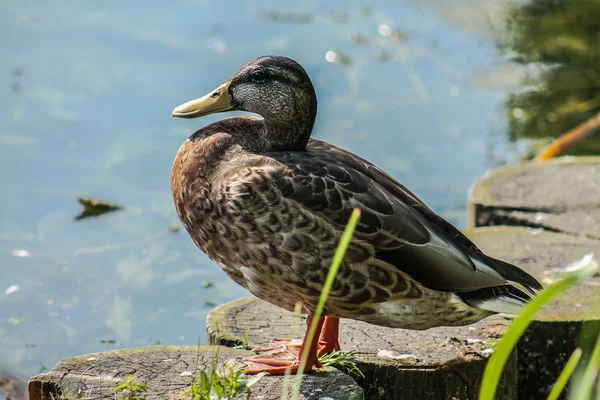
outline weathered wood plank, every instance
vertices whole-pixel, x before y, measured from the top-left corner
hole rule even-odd
[[[152,347],[118,350],[92,354],[62,360],[50,372],[33,377],[28,381],[30,400],[47,400],[58,398],[65,400],[84,398],[107,400],[115,400],[114,388],[125,378],[131,374],[137,375],[139,381],[149,386],[145,396],[146,400],[187,399],[192,398],[184,393],[191,388],[193,376],[197,366],[210,369],[218,350],[217,364],[225,371],[225,364],[234,365],[250,352],[215,346],[156,346]],[[364,398],[361,388],[348,376],[332,368],[304,377],[301,387],[301,399],[312,400],[327,398],[338,400],[360,400]],[[283,377],[265,376],[252,389],[252,399],[280,400],[282,391]],[[246,397],[239,395],[239,400]]]

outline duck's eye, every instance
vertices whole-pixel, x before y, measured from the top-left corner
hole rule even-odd
[[[254,82],[261,82],[265,80],[266,79],[266,75],[265,72],[261,71],[256,71],[252,73],[251,78]]]

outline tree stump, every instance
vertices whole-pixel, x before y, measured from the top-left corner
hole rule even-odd
[[[494,170],[473,184],[469,196],[469,227],[503,225],[522,226],[543,229],[591,238],[600,239],[600,157],[584,157],[576,158],[568,157],[541,163],[527,163]]]
[[[365,398],[371,399],[476,399],[486,361],[492,347],[505,330],[508,320],[499,316],[470,326],[459,327],[437,328],[424,331],[413,331],[380,327],[353,320],[342,320],[340,328],[340,344],[343,350],[355,350],[359,351],[358,366],[364,375],[365,379],[355,378],[365,392]],[[248,344],[253,347],[267,347],[273,338],[301,337],[306,327],[305,317],[295,320],[293,314],[254,297],[249,297],[225,304],[211,311],[207,319],[207,341],[213,344],[236,345],[243,341],[248,329]],[[507,368],[499,394],[502,399],[516,399],[516,359],[512,358]]]
[[[239,366],[239,359],[252,354],[248,351],[236,350],[219,346],[158,346],[151,347],[110,351],[81,356],[60,361],[51,371],[31,378],[28,385],[30,400],[49,400],[53,399],[72,400],[83,398],[87,399],[112,400],[116,398],[114,390],[128,375],[135,374],[138,381],[146,384],[148,388],[144,397],[148,400],[187,400],[192,397],[186,393],[191,387],[197,368],[204,368],[209,372],[216,359],[217,371],[225,375],[228,370],[227,366]],[[330,368],[318,373],[305,376],[302,381],[300,399],[313,400],[327,398],[337,400],[364,400],[363,392],[350,377],[334,369]],[[284,378],[280,376],[264,376],[251,388],[252,399],[271,400],[280,400]],[[290,399],[294,381],[290,378],[289,393]],[[235,399],[246,399],[245,394]]]
[[[502,335],[509,320],[502,316],[493,316],[470,326],[460,327],[441,327],[423,331],[413,331],[380,327],[352,320],[343,320],[341,324],[340,343],[343,350],[355,350],[359,351],[358,366],[367,378],[356,380],[364,390],[366,399],[476,399],[488,355],[496,342]],[[518,363],[515,353],[507,366],[497,399],[517,399],[517,369],[519,373],[519,399],[539,398],[555,381],[564,363],[575,347],[583,322],[600,320],[600,308],[593,305],[600,304],[600,276],[574,288],[545,309],[520,343],[518,349]],[[500,228],[482,228],[468,231],[467,235],[487,253],[518,265],[546,283],[559,279],[565,272],[564,267],[592,251],[600,250],[600,242],[557,233],[521,228],[504,227]],[[210,313],[207,320],[207,342],[231,346],[242,342],[248,329],[248,343],[253,346],[267,346],[272,338],[301,336],[305,328],[304,321],[295,323],[292,314],[255,298],[245,298],[220,306]]]

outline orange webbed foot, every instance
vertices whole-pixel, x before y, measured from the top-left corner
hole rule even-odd
[[[255,374],[265,372],[274,375],[292,374],[296,373],[300,370],[302,349],[303,343],[297,340],[281,339],[277,339],[271,342],[271,347],[257,350],[258,355],[242,359],[247,366],[246,370],[248,374]],[[317,358],[316,353],[313,356],[309,355],[304,367],[304,371],[310,371],[313,367],[320,368],[322,367]]]
[[[307,321],[307,336],[310,331],[312,324],[316,324],[316,331],[319,335],[319,340],[313,340],[308,349],[304,341],[285,339],[276,339],[271,342],[271,346],[268,348],[257,350],[257,355],[243,360],[246,365],[246,370],[248,374],[257,374],[263,372],[275,375],[279,375],[296,373],[301,370],[301,357],[306,350],[307,358],[302,372],[309,372],[313,367],[321,369],[322,365],[318,360],[318,356],[340,350],[338,338],[339,330],[339,318],[329,317],[314,319],[310,315]]]

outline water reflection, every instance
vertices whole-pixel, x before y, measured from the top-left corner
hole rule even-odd
[[[535,139],[556,137],[579,125],[600,112],[600,72],[598,38],[600,27],[600,3],[596,1],[582,0],[535,0],[510,10],[507,17],[508,25],[508,38],[505,44],[505,51],[513,55],[515,61],[528,67],[528,75],[523,88],[510,96],[507,102],[510,133],[512,139],[524,138]],[[600,154],[600,135],[594,135],[569,149],[569,154]]]

